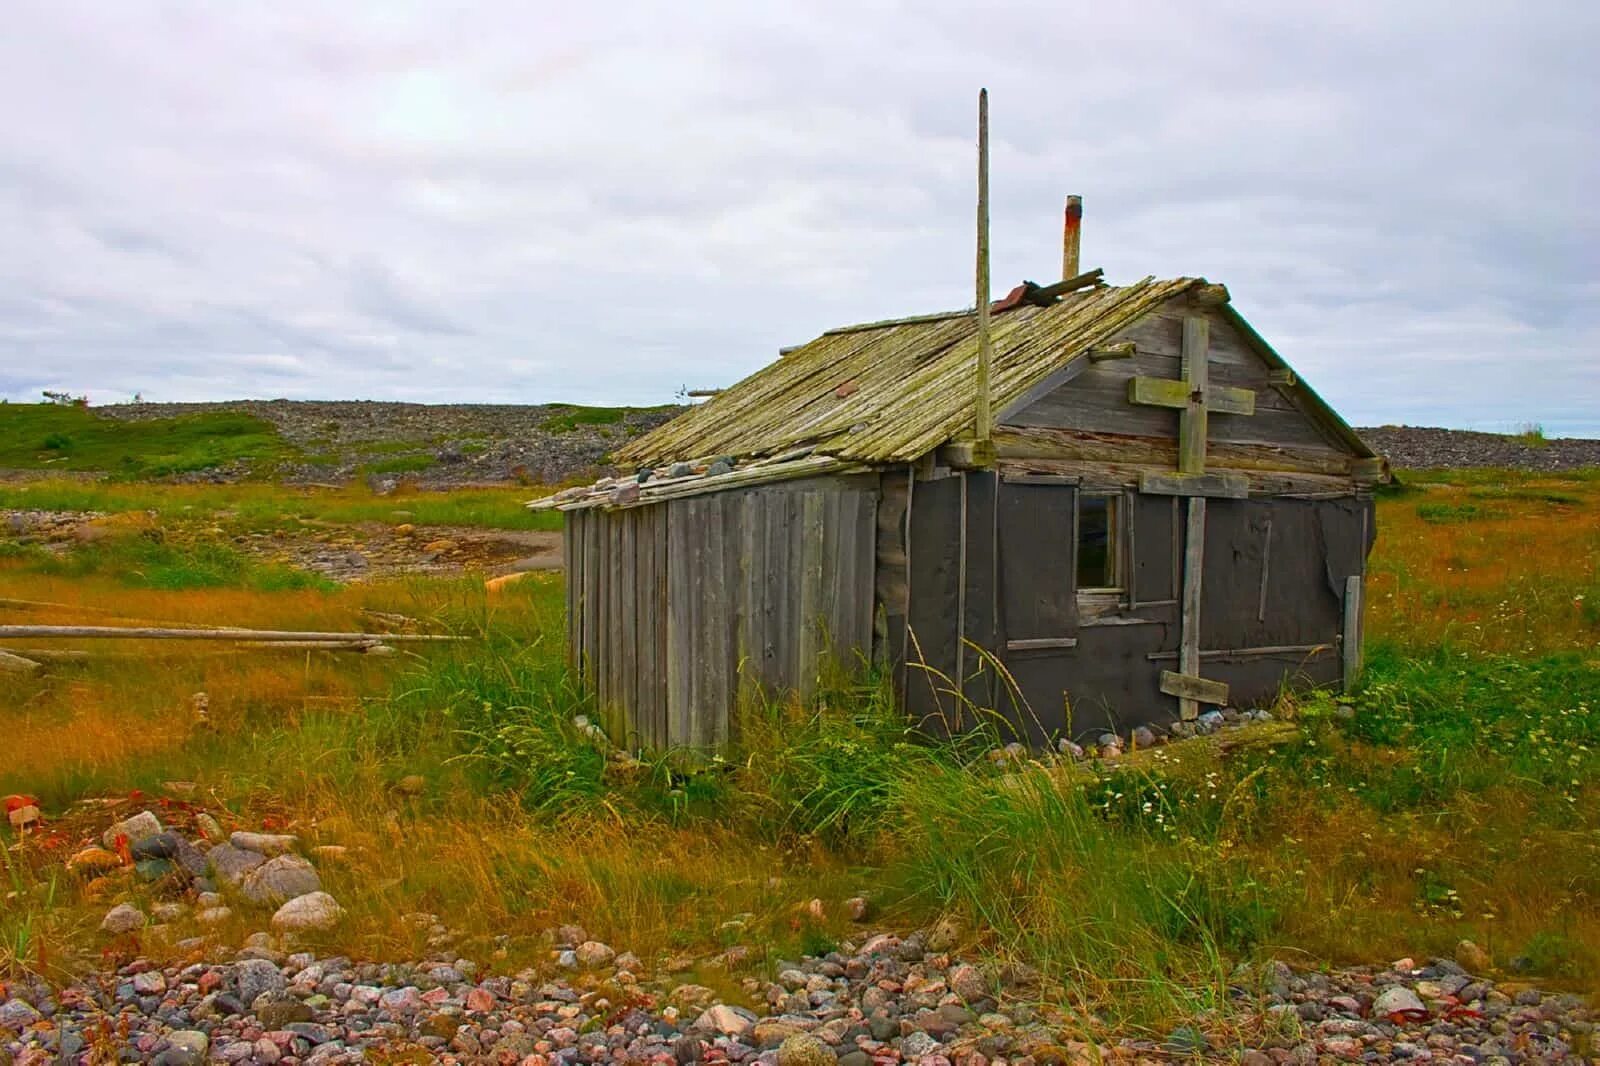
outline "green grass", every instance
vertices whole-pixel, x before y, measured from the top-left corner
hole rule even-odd
[[[163,522],[203,521],[216,523],[231,531],[257,531],[292,527],[303,521],[313,522],[451,525],[529,530],[555,530],[562,527],[559,512],[531,512],[523,505],[544,490],[518,487],[446,491],[413,490],[380,495],[360,484],[338,489],[306,488],[260,483],[200,486],[51,479],[16,483],[0,483],[0,508],[106,512],[111,513],[150,512]]]
[[[607,426],[617,424],[631,413],[662,410],[666,407],[635,408],[627,407],[598,407],[558,404],[550,406],[559,412],[544,420],[541,428],[547,432],[554,433],[570,432],[581,426]]]
[[[331,591],[333,583],[318,575],[288,566],[258,562],[222,543],[206,539],[169,544],[157,529],[143,534],[120,535],[75,547],[63,554],[35,553],[26,569],[34,573],[61,577],[112,576],[129,587],[174,591],[206,589],[239,588],[263,592],[281,592],[314,589]]]
[[[96,471],[131,477],[157,477],[209,469],[241,461],[265,464],[291,457],[295,453],[268,422],[240,412],[214,412],[164,419],[125,421],[102,417],[86,407],[50,404],[4,404],[0,406],[0,468],[29,470]]]
[[[365,464],[360,467],[361,472],[371,474],[397,474],[421,472],[437,465],[437,457],[431,454],[422,453],[397,455],[391,458]]]

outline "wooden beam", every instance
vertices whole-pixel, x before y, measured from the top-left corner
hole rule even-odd
[[[1160,688],[1163,693],[1177,697],[1185,704],[1205,704],[1219,706],[1226,706],[1230,692],[1227,683],[1203,678],[1198,676],[1164,670],[1160,674]],[[1186,719],[1198,716],[1186,715]]]
[[[25,674],[37,672],[41,667],[40,663],[28,658],[8,652],[0,651],[0,672],[9,673]]]
[[[1277,386],[1292,387],[1299,381],[1294,371],[1288,368],[1270,369],[1267,376],[1269,384]]]
[[[974,437],[981,442],[989,442],[993,426],[990,389],[990,366],[992,358],[992,342],[990,318],[989,205],[988,170],[988,101],[986,88],[980,91],[978,125],[978,185],[975,305],[978,325],[977,385],[976,390]]]
[[[995,439],[1000,458],[1043,458],[1101,460],[1110,463],[1142,463],[1169,469],[1175,468],[1177,452],[1176,440],[1170,437],[1121,434],[1043,427],[1001,425],[996,428]],[[1227,469],[1296,472],[1343,476],[1348,485],[1351,456],[1325,448],[1309,448],[1257,443],[1210,441],[1208,445],[1208,462]]]
[[[1091,361],[1096,363],[1105,361],[1132,358],[1136,356],[1136,344],[1130,340],[1116,343],[1091,347],[1088,351],[1088,356]]]
[[[1342,644],[1342,682],[1344,693],[1351,693],[1360,677],[1361,662],[1363,579],[1361,575],[1352,575],[1346,578],[1343,611]]]
[[[1242,475],[1217,473],[1196,475],[1147,472],[1140,475],[1139,483],[1140,491],[1148,494],[1193,497],[1209,497],[1239,499],[1247,498],[1249,491],[1249,480]]]
[[[1206,519],[1206,501],[1203,496],[1188,500],[1184,553],[1180,624],[1180,673],[1198,677],[1199,669],[1202,576],[1204,557],[1204,539]],[[1193,697],[1179,694],[1180,719],[1187,721],[1198,717],[1198,701]]]
[[[1010,652],[1075,648],[1078,643],[1077,638],[1065,637],[1039,638],[1010,640],[1006,641],[1006,650]]]
[[[250,642],[339,642],[362,641],[387,643],[406,642],[460,642],[469,638],[447,635],[281,631],[240,628],[207,628],[187,629],[140,627],[27,625],[0,625],[0,639],[42,639],[49,638],[227,641]]]
[[[941,447],[938,452],[939,463],[957,470],[968,470],[987,469],[993,467],[997,458],[997,451],[993,437],[985,440],[957,441],[951,442]]]
[[[1389,477],[1387,460],[1381,457],[1355,459],[1351,463],[1351,476],[1357,480],[1368,481],[1387,481]]]
[[[1130,403],[1165,407],[1183,410],[1189,408],[1193,400],[1193,392],[1185,381],[1145,377],[1137,377],[1129,379],[1128,398]],[[1202,402],[1205,408],[1216,413],[1243,415],[1253,415],[1255,408],[1255,394],[1252,390],[1223,386],[1214,386],[1204,391]]]
[[[1202,307],[1219,307],[1230,302],[1231,297],[1225,285],[1218,283],[1212,283],[1199,286],[1192,290],[1191,298],[1195,305]]]
[[[1190,474],[1204,474],[1208,423],[1205,399],[1208,383],[1209,320],[1200,316],[1188,316],[1183,320],[1181,348],[1182,375],[1191,397],[1180,418],[1179,439],[1179,471]],[[1192,400],[1196,395],[1200,398],[1198,404]]]

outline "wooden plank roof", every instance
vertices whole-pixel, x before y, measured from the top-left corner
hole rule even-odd
[[[649,466],[721,455],[737,458],[768,456],[803,446],[818,454],[861,463],[910,462],[945,442],[970,434],[975,398],[976,316],[971,310],[835,329],[794,350],[705,402],[632,442],[615,453],[619,466]],[[993,317],[992,403],[997,411],[1072,360],[1083,357],[1091,345],[1122,329],[1167,300],[1206,282],[1191,277],[1160,281],[1150,278],[1125,286],[1096,288],[1069,294],[1050,307],[1022,306]]]

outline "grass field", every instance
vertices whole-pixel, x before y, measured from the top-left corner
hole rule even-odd
[[[239,412],[213,412],[174,418],[127,422],[105,419],[87,408],[69,404],[7,404],[0,405],[0,469],[108,472],[127,477],[157,477],[209,469],[245,460],[263,468],[296,454],[267,421]]]
[[[306,494],[265,486],[44,485],[0,488],[0,504],[149,512],[120,542],[79,548],[90,563],[0,557],[0,597],[57,604],[39,609],[0,608],[5,620],[88,621],[94,608],[145,619],[327,629],[358,628],[372,609],[477,638],[461,646],[382,659],[299,652],[220,653],[147,645],[138,657],[99,660],[5,683],[0,719],[8,740],[0,791],[36,794],[57,821],[54,837],[6,841],[11,891],[0,914],[0,964],[46,969],[92,964],[104,899],[87,899],[59,865],[85,823],[70,805],[87,796],[166,796],[164,781],[194,782],[197,801],[243,827],[276,826],[350,848],[350,861],[323,874],[352,917],[332,939],[350,952],[391,957],[420,949],[405,913],[428,910],[462,933],[462,951],[500,968],[546,961],[542,930],[567,920],[647,959],[747,943],[762,957],[824,949],[852,933],[840,903],[863,893],[890,926],[959,916],[970,950],[1043,966],[1048,996],[1075,1007],[1086,1028],[1162,1025],[1216,1005],[1236,960],[1271,955],[1302,965],[1445,954],[1464,936],[1488,947],[1502,971],[1581,991],[1600,984],[1600,477],[1417,476],[1379,501],[1380,538],[1372,562],[1367,676],[1350,718],[1327,695],[1282,702],[1277,723],[1225,751],[1212,737],[1140,753],[1107,767],[1036,761],[996,768],[977,739],[939,744],[910,733],[873,679],[839,679],[811,704],[746,708],[741,750],[691,772],[680,759],[616,760],[573,723],[586,709],[562,663],[560,574],[537,575],[490,596],[471,576],[338,587],[215,567],[215,581],[128,579],[154,549],[217,523],[389,520],[398,508],[526,522],[509,494],[435,499]],[[208,693],[211,728],[193,727],[191,696]],[[419,795],[395,787],[410,774],[426,779]],[[220,930],[237,939],[261,919]]]

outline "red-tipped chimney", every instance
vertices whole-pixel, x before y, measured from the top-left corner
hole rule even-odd
[[[1075,277],[1079,274],[1079,263],[1080,239],[1082,212],[1082,197],[1078,195],[1069,195],[1066,200],[1063,231],[1063,257],[1062,276],[1063,280]]]

